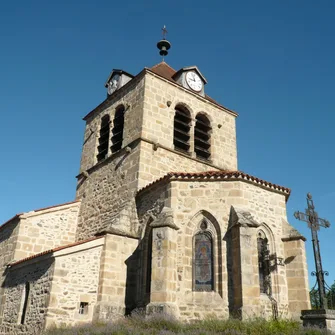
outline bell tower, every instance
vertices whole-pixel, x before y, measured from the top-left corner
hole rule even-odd
[[[209,97],[205,91],[207,81],[197,66],[188,66],[176,71],[164,61],[150,68],[145,68],[135,76],[123,70],[113,70],[106,81],[107,97],[104,101],[84,117],[86,124],[80,170],[77,187],[77,198],[82,200],[77,233],[77,239],[84,239],[108,230],[137,237],[141,224],[137,218],[135,196],[138,190],[171,172],[195,172],[229,170],[237,170],[235,119],[237,114]],[[156,43],[161,56],[166,57],[172,45],[166,39],[167,29],[163,27],[163,39]]]

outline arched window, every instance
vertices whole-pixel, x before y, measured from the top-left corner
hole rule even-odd
[[[207,224],[204,220],[200,225],[201,231],[194,236],[194,287],[195,291],[210,291],[214,290],[214,273],[213,248],[213,241],[211,233],[207,229]]]
[[[210,153],[210,132],[212,128],[211,129],[210,123],[208,119],[205,115],[201,114],[197,114],[196,118],[196,122],[194,132],[194,148],[196,155],[197,158],[204,159],[209,159],[211,154]]]
[[[109,131],[110,125],[110,119],[109,115],[105,115],[101,120],[98,149],[97,160],[98,162],[106,158],[106,157],[108,153],[108,146],[110,130]]]
[[[174,126],[174,139],[173,141],[175,149],[180,150],[186,152],[188,152],[190,147],[190,133],[191,119],[189,111],[184,107],[183,107],[179,105],[175,107]]]
[[[124,123],[124,114],[125,110],[124,106],[121,106],[116,109],[114,120],[113,122],[112,137],[112,144],[111,149],[112,153],[116,152],[122,148],[123,137]]]
[[[269,249],[268,240],[265,235],[263,231],[259,231],[257,238],[258,259],[259,277],[260,293],[265,293],[270,295],[272,290],[271,285],[270,262],[270,253]]]
[[[26,315],[28,306],[30,290],[30,283],[28,282],[26,282],[24,287],[23,289],[21,301],[19,314],[19,318],[18,323],[23,324],[25,323]]]

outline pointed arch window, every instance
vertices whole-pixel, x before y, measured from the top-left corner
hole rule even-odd
[[[173,139],[174,147],[175,149],[186,152],[189,152],[190,146],[190,135],[191,119],[189,111],[184,107],[179,105],[175,108],[174,125],[174,141]]]
[[[97,160],[98,162],[106,158],[106,157],[108,153],[108,145],[110,133],[110,119],[109,115],[105,115],[101,120],[100,130],[98,148]]]
[[[211,154],[210,151],[210,133],[212,128],[211,128],[209,119],[204,115],[202,114],[197,114],[194,132],[194,148],[196,155],[197,158],[204,159],[209,159]]]
[[[268,240],[264,233],[265,232],[259,231],[257,239],[258,259],[259,277],[260,293],[264,293],[270,295],[271,295],[271,289],[272,291],[271,285],[270,262],[270,252],[268,242]]]
[[[213,239],[211,233],[207,230],[207,226],[206,222],[202,222],[200,227],[201,231],[194,236],[194,291],[210,291],[214,290],[214,278],[213,243]]]
[[[111,140],[112,142],[111,151],[112,153],[116,152],[122,148],[123,139],[124,125],[124,115],[125,109],[123,105],[119,107],[118,107],[115,112],[115,116],[113,122],[112,136]]]

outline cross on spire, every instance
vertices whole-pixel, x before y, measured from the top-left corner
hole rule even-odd
[[[320,309],[328,309],[328,304],[326,295],[324,275],[329,273],[327,271],[323,272],[322,265],[321,256],[319,243],[318,236],[318,231],[320,227],[329,228],[331,224],[327,220],[320,218],[315,210],[314,204],[312,198],[312,196],[309,192],[307,195],[307,203],[308,207],[304,213],[298,211],[294,213],[294,217],[297,219],[308,223],[308,227],[311,229],[313,246],[314,255],[316,271],[311,273],[317,277],[317,279],[320,303]]]
[[[164,41],[166,38],[166,36],[168,32],[165,25],[164,25],[162,29],[161,28],[162,32],[162,34]]]
[[[167,30],[165,24],[162,29],[161,28],[163,37],[157,44],[157,48],[161,51],[159,53],[163,58],[163,62],[164,60],[164,56],[168,55],[168,50],[169,50],[171,46],[170,42],[166,40],[166,35],[168,31]]]

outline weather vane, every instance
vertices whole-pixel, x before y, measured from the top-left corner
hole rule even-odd
[[[168,50],[169,50],[171,46],[170,42],[166,40],[166,35],[168,32],[165,25],[164,25],[162,29],[162,33],[163,39],[161,40],[157,43],[157,47],[160,51],[160,55],[163,56],[163,62],[164,60],[164,56],[168,55]]]

